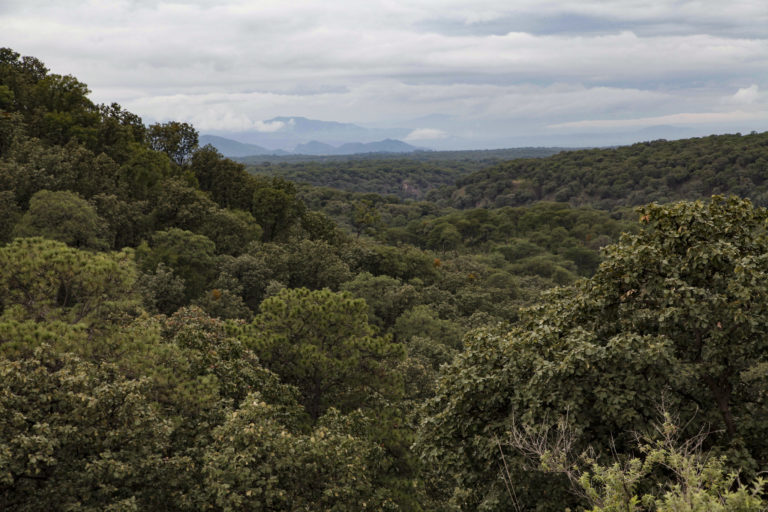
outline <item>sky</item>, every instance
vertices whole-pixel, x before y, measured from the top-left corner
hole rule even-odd
[[[277,116],[296,116],[382,128],[402,128],[403,140],[426,147],[458,149],[513,146],[523,142],[539,145],[573,136],[591,140],[617,133],[650,134],[662,125],[672,134],[768,131],[768,0],[501,0],[226,0],[222,1],[100,0],[0,0],[0,45],[43,60],[53,73],[72,74],[89,86],[94,102],[117,102],[150,122],[177,120],[193,123],[202,133],[271,133],[283,126],[268,121]]]

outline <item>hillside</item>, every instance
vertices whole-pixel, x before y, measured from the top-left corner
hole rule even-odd
[[[672,141],[659,140],[611,149],[568,151],[543,159],[512,160],[459,179],[453,187],[447,187],[429,197],[456,208],[519,206],[545,200],[610,209],[620,206],[635,206],[654,201],[661,203],[685,199],[695,199],[717,194],[734,194],[749,198],[759,205],[768,205],[768,132],[745,135],[721,135]]]
[[[768,262],[767,211],[735,196],[626,209],[640,198],[630,189],[636,181],[647,184],[637,194],[689,194],[757,190],[764,185],[766,134],[718,137],[562,154],[499,164],[486,153],[462,153],[457,159],[359,159],[266,165],[250,170],[201,142],[195,126],[177,121],[149,124],[117,104],[94,104],[85,85],[72,76],[51,73],[41,61],[0,48],[0,510],[225,511],[410,511],[602,510],[601,503],[619,503],[627,511],[641,500],[654,510],[692,496],[699,510],[765,511],[766,498],[760,474],[768,470]],[[518,206],[494,206],[508,191],[535,190]],[[473,192],[483,209],[451,204]],[[572,193],[544,201],[571,178]]]
[[[404,199],[416,199],[425,197],[428,192],[439,187],[452,185],[462,177],[490,166],[496,165],[505,160],[520,158],[542,158],[560,152],[560,148],[516,148],[504,150],[441,152],[422,151],[400,154],[396,156],[381,153],[357,154],[346,157],[303,157],[297,156],[275,157],[250,157],[238,159],[248,165],[247,170],[254,174],[282,177],[300,183],[322,187],[329,187],[352,192],[394,195]]]

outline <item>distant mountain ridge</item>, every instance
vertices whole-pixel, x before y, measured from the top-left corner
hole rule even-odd
[[[262,155],[287,155],[287,152],[280,150],[271,150],[255,144],[249,144],[218,136],[210,135],[201,135],[199,138],[199,146],[211,145],[217,149],[222,155],[232,158]]]
[[[348,155],[372,153],[408,153],[424,150],[399,140],[391,139],[365,143],[361,142],[350,142],[337,146],[314,140],[296,145],[294,151],[273,150],[254,144],[244,143],[223,137],[211,135],[200,135],[199,140],[200,146],[210,144],[225,156],[232,158],[239,158],[255,156],[273,155],[277,156],[286,155],[308,155],[327,156]],[[274,118],[278,120],[283,118]]]

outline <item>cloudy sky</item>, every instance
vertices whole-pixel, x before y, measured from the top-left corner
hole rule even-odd
[[[768,130],[768,1],[764,0],[319,0],[206,0],[169,2],[157,0],[0,0],[0,45],[42,59],[54,73],[72,74],[89,85],[95,102],[118,102],[150,122],[173,119],[193,122],[202,133],[267,132],[278,126],[264,122],[276,116],[299,116],[379,127],[404,127],[407,141],[427,146],[498,147],[525,140],[544,143],[561,134],[640,132],[662,125],[705,133]]]

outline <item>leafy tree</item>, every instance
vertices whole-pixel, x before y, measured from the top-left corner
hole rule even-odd
[[[205,456],[205,488],[209,496],[208,501],[221,510],[236,511],[296,511],[314,509],[348,511],[396,509],[386,497],[379,496],[371,478],[380,450],[374,443],[350,435],[356,430],[355,423],[363,420],[344,417],[333,411],[324,416],[308,436],[285,426],[286,413],[264,402],[259,393],[248,396],[240,409],[230,414],[226,421],[214,431],[212,443],[208,446]]]
[[[106,224],[107,240],[110,247],[114,249],[121,249],[127,246],[135,247],[144,238],[148,235],[151,225],[149,214],[149,203],[145,201],[127,201],[113,194],[98,194],[90,198],[89,202],[94,206],[99,216],[105,220]]]
[[[761,477],[747,484],[741,482],[737,471],[729,471],[725,457],[708,453],[701,448],[708,434],[704,431],[689,439],[680,439],[680,428],[670,414],[662,409],[663,423],[655,425],[652,433],[636,434],[635,453],[625,457],[616,457],[610,465],[600,464],[590,451],[578,454],[572,452],[573,434],[565,418],[555,426],[541,425],[515,429],[506,442],[525,453],[534,465],[532,470],[566,475],[574,487],[574,491],[588,503],[590,512],[620,512],[625,511],[648,512],[720,512],[731,511],[756,512],[765,510],[765,482]],[[514,484],[508,473],[505,478],[509,495],[515,501]]]
[[[87,96],[90,92],[85,84],[70,75],[47,74],[44,78],[37,81],[30,91],[29,99],[35,107],[29,122],[30,134],[53,144],[65,144],[74,138],[79,141],[88,143],[94,140],[99,117],[96,108]]]
[[[296,196],[296,188],[294,184],[281,178],[274,178],[270,179],[259,179],[254,181],[256,186],[252,196],[251,212],[256,220],[263,229],[263,240],[272,241],[285,236],[287,229],[299,220],[305,209],[304,205]]]
[[[141,144],[145,139],[147,130],[139,116],[123,109],[117,102],[109,105],[99,105],[100,123],[95,147],[104,151],[114,160],[121,163],[130,158],[137,144]]]
[[[187,303],[186,292],[185,280],[176,275],[174,269],[160,261],[155,268],[140,274],[137,280],[137,290],[147,311],[169,315],[173,313]]]
[[[352,280],[343,284],[342,289],[351,293],[357,297],[364,299],[369,307],[369,321],[374,324],[387,329],[392,327],[399,316],[417,302],[419,298],[417,289],[412,284],[405,284],[398,279],[387,276],[373,276],[369,273],[365,272],[359,274]]]
[[[262,233],[261,228],[250,213],[240,210],[221,209],[213,207],[208,210],[198,229],[200,233],[206,236],[214,242],[216,246],[217,253],[236,256],[244,252],[250,243],[259,239]]]
[[[612,436],[618,453],[631,449],[632,441],[624,433],[648,430],[660,399],[687,417],[694,417],[688,428],[695,430],[704,423],[722,430],[708,441],[745,469],[753,471],[768,465],[768,452],[764,438],[766,389],[757,377],[766,365],[768,316],[768,241],[763,232],[768,213],[745,200],[714,197],[711,202],[679,203],[669,206],[650,205],[640,210],[644,229],[639,235],[624,235],[619,243],[606,249],[605,260],[593,278],[547,296],[544,304],[527,312],[521,323],[508,333],[483,329],[467,342],[467,350],[442,372],[436,397],[428,404],[421,434],[424,457],[468,492],[462,497],[465,508],[489,506],[499,493],[496,487],[498,446],[494,440],[510,428],[512,420],[534,425],[568,411],[580,446],[601,445]],[[512,475],[532,500],[545,484],[554,493],[557,481],[535,483],[543,477],[527,474],[519,464],[519,454],[508,453]]]
[[[430,232],[427,239],[427,246],[444,252],[448,250],[453,250],[459,247],[462,242],[462,237],[457,228],[451,224],[446,223],[442,223],[434,226]]]
[[[190,169],[196,178],[201,189],[210,193],[212,199],[222,207],[243,210],[250,210],[253,197],[254,187],[256,180],[246,172],[243,165],[223,157],[217,150],[209,145],[196,150],[193,154],[190,161]]]
[[[289,287],[296,288],[302,287],[313,289],[329,288],[335,290],[351,277],[348,265],[340,258],[336,249],[324,241],[300,240],[286,245],[287,256],[286,267],[288,276],[286,283]]]
[[[14,230],[14,235],[18,237],[31,237],[38,236],[61,241],[75,248],[94,249],[106,249],[108,245],[105,239],[106,231],[106,226],[104,221],[90,204],[76,194],[68,191],[51,192],[46,190],[42,190],[31,197],[29,209],[22,217]]]
[[[216,215],[219,211],[214,202],[203,192],[177,178],[171,178],[158,183],[150,197],[150,201],[152,208],[151,217],[156,229],[167,228],[176,228],[193,231],[198,231],[207,223],[212,221],[211,217]],[[209,225],[207,228],[212,232],[216,231],[214,227]],[[226,219],[231,222],[236,219]],[[236,216],[241,220],[243,216]]]
[[[249,393],[258,392],[262,398],[271,404],[281,404],[285,406],[296,406],[297,393],[295,389],[282,383],[277,375],[263,368],[255,354],[229,332],[227,325],[223,321],[211,317],[198,307],[181,308],[164,322],[162,335],[165,340],[178,346],[184,350],[190,363],[190,373],[197,375],[214,374],[218,380],[221,398],[233,400],[238,405]]]
[[[189,124],[172,121],[165,123],[157,123],[149,126],[147,133],[147,137],[149,145],[153,150],[165,153],[177,166],[183,166],[188,162],[198,145],[199,136],[197,130]]]
[[[58,356],[41,347],[33,358],[14,361],[0,359],[0,457],[3,469],[0,479],[0,507],[7,510],[31,511],[47,509],[112,510],[165,509],[172,503],[175,474],[183,472],[186,463],[183,459],[166,456],[172,427],[143,396],[146,382],[126,380],[110,365],[92,365],[69,355]]]
[[[329,216],[321,212],[308,210],[304,212],[301,218],[302,235],[314,241],[321,240],[333,246],[338,246],[343,244],[346,240],[346,234]]]
[[[381,224],[381,216],[373,202],[369,200],[362,200],[355,204],[352,217],[352,224],[355,228],[358,237],[362,233],[374,234]]]
[[[131,254],[127,252],[106,254],[88,252],[69,247],[60,242],[38,238],[17,239],[0,249],[0,294],[4,310],[15,308],[15,315],[39,321],[52,320],[61,320],[73,323],[86,322],[99,326],[117,318],[121,313],[132,310],[135,299],[131,291],[136,278],[136,273]]]
[[[119,169],[117,180],[123,190],[123,194],[134,200],[144,200],[149,199],[156,186],[165,178],[171,175],[171,163],[166,155],[152,151],[145,147],[136,145]]]
[[[4,86],[0,85],[0,157],[7,154],[16,140],[22,135],[23,129],[23,120],[22,116],[16,113],[5,112],[2,108],[2,97],[8,98],[12,93]]]
[[[622,463],[617,462],[610,466],[603,466],[593,460],[590,469],[579,477],[579,484],[587,498],[594,507],[589,512],[607,512],[628,510],[662,512],[727,512],[731,511],[748,512],[760,512],[766,510],[768,503],[765,499],[765,482],[759,478],[750,487],[739,482],[738,473],[728,470],[725,458],[709,456],[701,452],[697,438],[682,443],[677,440],[677,427],[668,419],[659,429],[658,439],[644,438],[638,444],[642,457],[633,457]],[[643,494],[642,490],[648,479],[656,484],[651,492]],[[671,474],[672,478],[659,481],[658,473]]]
[[[297,386],[301,392],[303,404],[312,418],[317,420],[330,406],[348,410],[364,406],[367,399],[375,395],[396,396],[398,391],[398,380],[386,371],[385,364],[403,357],[403,347],[375,336],[367,321],[367,306],[363,300],[352,298],[349,294],[332,292],[328,290],[311,291],[301,288],[281,290],[277,295],[265,299],[261,306],[261,311],[245,335],[246,343],[251,346],[267,367],[279,374],[285,382]]]
[[[240,293],[234,290],[217,288],[213,288],[197,299],[193,303],[203,309],[205,312],[213,317],[221,319],[241,319],[247,321],[253,320],[253,311],[247,306]]]
[[[4,243],[10,240],[14,227],[21,216],[20,209],[16,203],[13,191],[0,191],[0,243]]]
[[[214,276],[215,244],[205,236],[176,228],[172,228],[168,230],[155,232],[152,236],[149,244],[144,243],[137,249],[137,259],[142,270],[149,271],[154,271],[161,263],[173,269],[174,273],[184,281],[186,287],[185,296],[187,300],[197,297],[205,290],[209,282]]]
[[[408,340],[417,337],[429,339],[447,347],[460,348],[461,340],[465,330],[455,321],[447,319],[442,319],[432,306],[426,305],[418,305],[400,315],[394,325],[393,332],[397,340]]]

